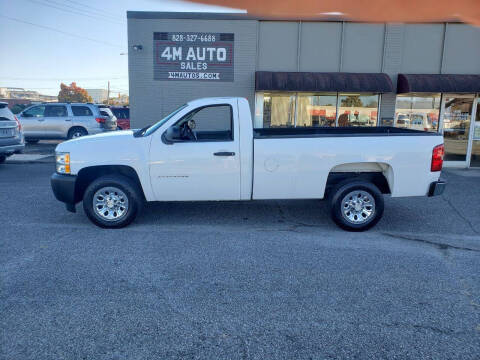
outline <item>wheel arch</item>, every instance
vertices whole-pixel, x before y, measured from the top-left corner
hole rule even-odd
[[[333,167],[330,171],[327,180],[325,192],[327,193],[334,186],[342,182],[347,182],[353,180],[359,180],[368,181],[376,185],[383,194],[392,194],[394,183],[394,176],[393,169],[389,164],[380,162],[355,162],[353,163],[349,163],[339,164]]]
[[[81,129],[85,131],[87,135],[89,134],[87,128],[81,125],[74,125],[70,127],[67,132],[67,138],[71,137],[70,136],[70,133],[76,129]]]
[[[78,202],[82,200],[85,191],[90,183],[95,180],[103,176],[108,175],[116,175],[116,174],[124,176],[132,180],[137,186],[144,200],[145,200],[145,196],[142,185],[140,181],[139,177],[136,171],[133,167],[125,165],[98,165],[96,166],[91,166],[83,168],[79,171],[77,175],[77,179],[75,187],[75,200]]]

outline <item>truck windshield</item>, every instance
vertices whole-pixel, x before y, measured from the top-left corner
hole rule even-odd
[[[144,131],[143,136],[148,136],[152,134],[154,132],[172,117],[188,105],[186,104],[184,104],[162,119]]]

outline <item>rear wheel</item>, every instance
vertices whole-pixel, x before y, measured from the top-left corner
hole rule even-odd
[[[381,219],[384,209],[384,203],[383,196],[379,189],[374,184],[364,181],[359,180],[355,181],[345,182],[339,184],[332,189],[332,195],[330,199],[330,203],[331,215],[336,224],[342,228],[349,231],[363,231],[372,227]]]
[[[88,133],[84,128],[78,127],[73,127],[75,128],[71,128],[68,133],[68,139],[72,139],[84,136],[88,134]]]
[[[143,201],[137,185],[129,178],[119,175],[107,175],[93,181],[86,189],[83,199],[83,208],[90,220],[98,226],[106,228],[118,228],[126,226],[134,220]]]

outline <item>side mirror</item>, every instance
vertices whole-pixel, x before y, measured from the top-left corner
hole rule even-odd
[[[170,144],[170,145],[174,143],[182,140],[179,126],[175,125],[174,125],[170,127],[162,134],[162,139],[165,144]]]

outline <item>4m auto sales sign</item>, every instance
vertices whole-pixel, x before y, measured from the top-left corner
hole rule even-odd
[[[182,32],[154,32],[154,80],[195,80],[232,82],[234,78],[234,33],[204,33]]]

